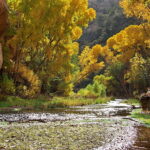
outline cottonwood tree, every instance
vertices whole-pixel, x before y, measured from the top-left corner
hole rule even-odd
[[[78,52],[78,44],[76,41],[82,34],[82,28],[87,27],[89,22],[93,20],[96,16],[94,9],[88,7],[88,0],[47,0],[43,1],[39,0],[9,0],[8,2],[10,10],[9,23],[10,21],[10,29],[9,34],[6,46],[11,52],[9,58],[11,66],[8,70],[12,72],[16,83],[19,85],[22,84],[22,86],[18,88],[23,90],[25,92],[21,92],[26,96],[31,96],[37,94],[41,89],[44,93],[47,88],[52,89],[53,92],[57,92],[61,94],[67,95],[71,92],[72,88],[71,81],[73,77],[72,70],[73,66],[71,62],[72,56]],[[18,81],[18,76],[23,79]]]

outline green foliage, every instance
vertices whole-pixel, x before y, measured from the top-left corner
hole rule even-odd
[[[136,54],[135,57],[133,57],[130,61],[130,68],[127,73],[126,75],[127,81],[130,85],[131,86],[133,91],[133,95],[137,96],[138,95],[139,95],[147,89],[145,88],[150,86],[150,81],[149,77],[150,71],[149,67],[150,65],[150,60],[149,58],[145,59],[139,54]]]
[[[7,70],[11,68],[10,55],[10,49],[6,46],[7,47],[3,47],[3,61],[4,59],[3,63],[3,67]]]
[[[42,86],[42,93],[47,94],[45,95],[50,95],[57,96],[55,95],[65,96],[70,95],[73,89],[73,85],[70,81],[69,83],[61,79],[61,77],[56,77],[58,78],[48,78],[47,81],[43,81]]]
[[[108,84],[107,89],[108,93],[112,95],[119,96],[128,96],[128,90],[127,92],[125,81],[124,76],[126,72],[126,65],[120,62],[114,62],[112,65],[108,66],[105,72],[106,76],[111,77],[111,80],[109,80],[107,86]]]
[[[112,76],[106,76],[103,74],[99,75],[96,75],[94,78],[94,82],[98,82],[100,84],[104,84],[102,85],[108,86],[109,81],[112,80]]]
[[[124,64],[120,62],[116,62],[111,65],[109,66],[108,67],[106,71],[106,74],[111,76],[115,78],[116,80],[122,78],[124,76],[125,66],[126,68],[125,64]]]
[[[10,96],[6,96],[2,98],[4,99],[0,99],[0,108],[10,108],[7,110],[14,110],[15,107],[23,109],[33,110],[34,109],[38,109],[42,110],[44,109],[59,108],[67,107],[72,106],[80,106],[94,104],[102,104],[106,103],[111,100],[113,100],[109,97],[100,98],[92,99],[89,98],[89,99],[81,97],[55,97],[51,100],[47,100],[47,98],[45,97],[40,97],[37,99],[23,99],[18,97]]]
[[[92,98],[96,97],[94,98],[99,97],[105,97],[106,95],[106,86],[104,84],[100,84],[98,81],[94,81],[94,83],[93,84],[89,84],[86,88],[82,89],[81,88],[78,92],[78,95],[86,97],[92,97],[90,98],[94,97]]]
[[[125,100],[122,102],[130,105],[138,105],[139,106],[140,105],[140,101],[137,99],[128,99],[126,100]]]
[[[5,96],[0,102],[0,107],[2,108],[6,108],[8,107],[13,110],[13,108],[18,107],[28,109],[38,109],[42,108],[44,103],[48,101],[47,100],[39,99],[41,98],[37,99],[23,99],[19,97],[11,96]]]
[[[61,107],[74,106],[81,106],[85,105],[98,104],[104,104],[111,100],[111,99],[110,97],[96,98],[97,99],[87,98],[80,97],[76,96],[78,97],[74,96],[76,97],[70,97],[64,98],[60,97],[62,98],[56,97],[54,98],[51,103],[53,104],[52,106],[60,107],[61,105]]]
[[[143,111],[140,109],[136,110],[134,110],[131,115],[131,117],[138,119],[140,122],[145,124],[149,126],[150,128],[150,115],[149,114],[145,114],[141,112]]]
[[[9,94],[14,94],[15,92],[15,85],[13,79],[9,77],[7,73],[3,73],[0,77],[0,90],[2,93]]]

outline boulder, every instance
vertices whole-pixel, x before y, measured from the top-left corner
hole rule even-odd
[[[0,0],[0,40],[2,38],[3,34],[6,30],[8,26],[8,9],[6,0]],[[3,61],[2,46],[0,42],[0,69],[1,69],[3,62]]]
[[[0,37],[1,37],[7,28],[8,26],[8,18],[7,20],[8,16],[8,9],[7,5],[6,0],[0,0]]]
[[[147,93],[143,93],[140,98],[140,100],[143,111],[144,111],[148,112],[146,111],[150,112],[150,89],[148,89]]]

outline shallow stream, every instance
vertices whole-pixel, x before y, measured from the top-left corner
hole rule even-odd
[[[93,105],[77,107],[73,107],[65,109],[52,109],[48,111],[44,112],[25,112],[15,113],[9,112],[0,114],[0,150],[150,150],[150,129],[138,123],[138,121],[133,119],[128,116],[132,110],[132,106],[124,104],[122,104],[120,99],[116,99],[116,100],[104,105],[99,104],[97,105]]]

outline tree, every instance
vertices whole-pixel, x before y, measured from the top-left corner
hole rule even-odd
[[[147,89],[145,88],[150,86],[150,68],[149,70],[150,62],[150,58],[144,59],[141,55],[137,53],[130,61],[130,69],[129,67],[128,71],[125,76],[127,83],[129,83],[134,95],[139,95],[143,92]]]
[[[113,36],[107,40],[107,45],[109,49],[113,51],[115,57],[113,58],[120,61],[121,61],[125,63],[129,62],[130,59],[134,57],[136,53],[139,53],[143,55],[141,56],[148,57],[150,56],[150,50],[149,52],[150,44],[150,25],[147,23],[139,25],[131,25],[123,30],[117,34]]]
[[[113,55],[113,54],[110,50],[105,47],[102,47],[102,46],[98,44],[92,47],[93,48],[85,47],[85,48],[82,52],[79,57],[79,63],[81,67],[80,67],[81,69],[78,76],[77,81],[80,82],[78,81],[82,80],[87,77],[90,73],[95,72],[102,69],[103,67],[104,69],[105,63],[105,62],[110,60]]]
[[[148,0],[121,0],[120,5],[123,9],[125,14],[129,17],[132,17],[133,16],[143,20],[145,20],[149,22],[150,20],[150,1]]]
[[[119,62],[114,62],[111,64],[106,68],[105,73],[106,77],[111,77],[111,80],[109,80],[107,85],[108,91],[108,93],[112,94],[110,95],[121,96],[129,96],[130,93],[129,92],[127,88],[125,77],[125,75],[127,71],[127,65],[123,63],[118,61]]]
[[[10,51],[8,60],[11,65],[9,67],[5,65],[3,68],[7,68],[8,72],[12,71],[11,75],[14,79],[18,90],[16,91],[21,91],[20,86],[22,83],[23,94],[26,96],[33,96],[41,90],[44,92],[44,86],[49,86],[47,85],[55,86],[56,90],[52,92],[57,92],[66,95],[68,95],[72,89],[71,81],[73,76],[72,71],[72,64],[71,60],[74,54],[76,54],[78,50],[78,44],[76,41],[82,34],[82,28],[87,26],[89,22],[93,20],[96,16],[94,9],[88,7],[88,0],[47,0],[43,1],[39,0],[15,0],[13,1],[9,0],[8,4],[10,8],[10,17],[9,15],[10,28],[7,36],[7,40],[5,46]],[[57,84],[57,88],[54,81],[58,77]]]
[[[131,61],[137,54],[140,54],[142,58],[146,61],[150,56],[150,32],[149,15],[150,17],[149,11],[150,13],[149,6],[149,1],[147,0],[146,1],[140,0],[122,0],[120,3],[121,7],[123,8],[126,15],[132,17],[136,17],[144,20],[143,24],[137,25],[131,25],[127,27],[115,35],[111,37],[107,40],[106,46],[103,47],[99,45],[96,45],[92,48],[91,49],[87,47],[85,49],[81,54],[80,59],[83,60],[83,64],[81,60],[80,63],[83,69],[81,72],[81,76],[86,76],[90,73],[97,70],[100,70],[101,68],[98,64],[103,62],[103,68],[105,63],[107,68],[106,71],[107,76],[112,76],[113,80],[110,81],[113,83],[109,83],[115,87],[122,90],[119,90],[115,88],[113,88],[119,92],[117,93],[126,93],[123,95],[130,95],[130,92],[128,91],[129,85],[125,78],[125,76],[128,70],[133,70],[132,66]],[[94,64],[95,66],[97,65],[97,68],[95,69]],[[141,11],[142,13],[139,12]]]

